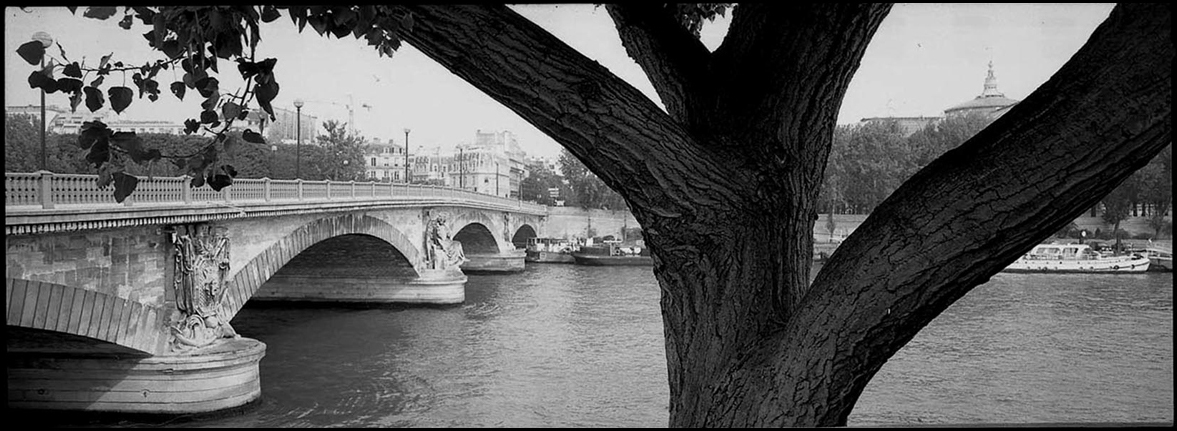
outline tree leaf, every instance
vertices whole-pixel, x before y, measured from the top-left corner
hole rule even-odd
[[[112,164],[107,164],[97,170],[97,179],[96,184],[98,189],[103,190],[111,183],[112,177]]]
[[[108,69],[108,63],[113,54],[113,51],[112,53],[101,57],[99,66],[100,72],[98,73],[102,73],[100,69]]]
[[[199,131],[200,127],[200,122],[194,119],[189,119],[185,121],[185,133],[190,134]]]
[[[76,62],[74,62],[65,66],[62,72],[64,76],[76,78],[82,78],[83,74],[80,68],[80,65]]]
[[[401,22],[401,26],[407,31],[411,32],[414,24],[414,19],[412,13],[406,13],[406,15],[402,18]]]
[[[208,182],[210,187],[215,191],[219,191],[228,186],[232,184],[233,178],[227,175],[222,174],[212,175]]]
[[[84,122],[79,130],[78,141],[79,147],[86,150],[99,140],[107,139],[112,134],[105,124],[98,120],[92,120],[94,121]]]
[[[277,95],[279,91],[279,86],[277,82],[271,80],[256,87],[255,92],[259,106],[268,113],[269,113],[272,119],[275,118],[271,102]]]
[[[130,88],[121,86],[108,89],[108,94],[110,99],[111,107],[116,113],[120,113],[129,106],[134,96],[134,92]]]
[[[205,184],[205,180],[203,176],[201,175],[195,175],[191,181],[190,182],[190,186],[193,188],[198,188],[204,185]]]
[[[268,23],[280,18],[281,15],[275,7],[271,5],[266,5],[262,7],[261,19],[264,23]]]
[[[209,97],[215,92],[219,92],[219,81],[214,77],[205,77],[194,82],[195,87],[201,95],[203,97]]]
[[[76,109],[80,104],[83,99],[83,95],[82,91],[78,91],[73,93],[70,97],[70,102],[71,112],[76,113]]]
[[[160,50],[164,52],[168,57],[170,59],[174,59],[180,57],[184,51],[182,46],[175,40],[168,40],[160,44]]]
[[[250,129],[246,129],[246,130],[242,132],[242,139],[248,142],[261,144],[265,144],[265,139],[258,133],[254,132]]]
[[[231,177],[235,177],[237,176],[237,172],[233,166],[231,165],[226,164],[222,166],[222,170],[228,175]]]
[[[47,93],[55,93],[59,88],[57,81],[46,75],[41,71],[34,71],[29,75],[28,80],[31,88],[35,89],[39,88],[43,90]]]
[[[200,124],[209,124],[219,120],[216,112],[211,110],[203,110],[200,115]]]
[[[209,110],[215,110],[216,106],[219,102],[220,94],[219,92],[213,92],[205,101],[201,103],[202,109]]]
[[[114,15],[117,11],[116,7],[96,7],[88,7],[83,16],[85,17],[104,20]]]
[[[133,23],[133,14],[126,14],[123,18],[118,25],[124,29],[128,30],[132,27]]]
[[[114,197],[117,203],[122,203],[129,196],[133,193],[137,186],[139,179],[135,176],[126,174],[120,171],[112,173],[114,188]]]
[[[78,79],[70,78],[62,78],[57,80],[57,86],[60,91],[68,93],[79,93],[82,91],[83,85],[82,81]]]
[[[91,163],[94,163],[97,168],[101,168],[103,164],[109,160],[109,147],[108,140],[104,138],[96,141],[93,146],[90,147],[90,151],[87,155],[86,160]]]
[[[95,112],[100,109],[105,103],[104,97],[100,90],[94,87],[87,87],[83,88],[86,98],[86,106],[91,112]]]
[[[111,144],[118,148],[122,149],[133,156],[137,153],[143,153],[143,140],[134,132],[123,132],[119,131],[113,133],[109,139]]]
[[[222,107],[222,118],[227,120],[235,118],[240,114],[241,110],[241,106],[235,103],[231,102],[226,102]]]
[[[179,81],[177,81],[170,84],[170,89],[172,92],[178,99],[183,100],[184,96],[186,92],[186,87],[184,83]]]

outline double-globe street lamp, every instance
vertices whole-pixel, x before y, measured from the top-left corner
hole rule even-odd
[[[40,96],[40,116],[41,120],[40,125],[40,148],[41,152],[40,157],[40,169],[47,172],[46,139],[46,130],[47,126],[46,122],[45,101],[45,90],[41,87]],[[43,31],[38,31],[31,36],[31,40],[42,43],[43,48],[47,49],[52,45],[53,41],[52,37],[47,33]],[[44,56],[42,56],[41,63],[41,68],[44,69]]]
[[[297,138],[296,145],[296,179],[301,178],[300,172],[301,146],[301,108],[304,104],[303,99],[295,99],[293,103],[296,108],[296,134]]]

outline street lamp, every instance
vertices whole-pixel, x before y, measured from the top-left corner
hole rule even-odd
[[[41,146],[40,169],[47,171],[46,146],[45,93],[44,88],[41,88],[40,95],[40,111],[41,119],[40,142]],[[52,37],[47,33],[43,31],[38,31],[31,36],[31,40],[42,43],[43,48],[47,49],[52,45],[53,41]],[[42,56],[41,63],[41,68],[44,69],[44,56]]]
[[[404,132],[406,137],[405,142],[405,179],[407,185],[411,183],[410,179],[409,160],[409,134],[411,130],[408,128],[404,128]]]
[[[301,178],[300,173],[300,163],[301,153],[300,149],[301,145],[301,108],[304,104],[303,99],[295,99],[293,103],[297,110],[296,119],[296,131],[297,135],[296,150],[296,179]]]

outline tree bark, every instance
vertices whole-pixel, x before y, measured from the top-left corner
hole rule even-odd
[[[1127,5],[1117,7],[1084,48],[1047,83],[987,129],[930,164],[901,186],[841,245],[811,286],[808,281],[816,198],[840,101],[865,47],[889,6],[825,5],[798,6],[740,5],[723,46],[712,53],[654,55],[649,48],[684,42],[648,11],[611,8],[629,49],[643,67],[663,75],[652,80],[668,103],[669,115],[613,74],[505,7],[437,5],[403,6],[414,14],[416,24],[405,40],[554,138],[626,199],[641,225],[655,261],[654,271],[660,285],[671,393],[670,426],[842,426],[862,390],[884,362],[945,308],[1091,206],[1170,142],[1172,44],[1169,6]],[[710,58],[701,70],[681,58]],[[698,79],[708,79],[719,89],[699,90]]]

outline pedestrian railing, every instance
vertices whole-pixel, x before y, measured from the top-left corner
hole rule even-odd
[[[547,208],[538,204],[442,186],[385,183],[381,182],[278,180],[264,179],[235,179],[232,185],[216,191],[206,186],[191,188],[189,177],[141,177],[133,194],[120,203],[115,201],[111,186],[101,190],[97,185],[97,175],[75,174],[62,174],[41,171],[34,173],[6,173],[6,209],[66,209],[82,205],[93,206],[175,205],[180,206],[196,203],[263,203],[345,201],[383,201],[440,200],[486,204],[517,209],[523,212],[542,214]]]

